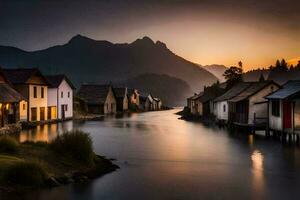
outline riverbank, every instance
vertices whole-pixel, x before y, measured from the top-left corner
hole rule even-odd
[[[5,148],[0,148],[0,194],[21,191],[33,190],[39,188],[54,187],[71,183],[88,181],[114,171],[120,167],[112,163],[112,160],[95,154],[94,152],[88,153],[92,147],[88,147],[89,142],[85,142],[83,138],[89,138],[80,133],[81,134],[78,138],[71,136],[70,139],[65,139],[64,143],[62,138],[54,144],[50,144],[42,142],[34,143],[29,142],[25,143],[19,143],[15,142],[10,138],[4,142],[0,137],[0,143],[4,144]],[[63,149],[65,152],[61,153],[59,149]],[[79,156],[74,156],[75,152]],[[81,141],[83,145],[78,144]],[[83,151],[83,153],[78,153],[79,151]],[[70,151],[74,151],[73,155]],[[90,157],[90,159],[85,159]]]

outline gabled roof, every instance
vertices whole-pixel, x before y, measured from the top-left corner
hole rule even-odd
[[[247,88],[250,86],[251,82],[241,82],[234,86],[222,95],[218,97],[213,101],[217,102],[220,101],[224,101],[229,100],[236,96],[242,92]]]
[[[20,94],[9,85],[10,84],[4,83],[0,83],[0,102],[3,103],[9,103],[18,102],[24,99],[21,94]]]
[[[195,100],[201,97],[204,93],[202,92],[198,93],[200,94],[195,94],[195,95],[190,97],[189,99],[194,100]]]
[[[246,88],[246,89],[236,96],[231,99],[230,98],[230,102],[237,102],[248,99],[250,97],[263,89],[271,84],[273,84],[278,85],[272,81],[262,81],[260,82],[251,82],[250,86]]]
[[[225,89],[218,87],[210,87],[204,90],[204,94],[199,98],[199,101],[203,103],[213,100],[217,97],[223,94],[224,94],[225,90]]]
[[[41,73],[38,68],[20,68],[16,69],[3,69],[3,71],[8,80],[13,84],[23,84],[27,83],[27,82],[32,76],[36,74],[42,77],[42,78],[47,84],[47,85],[49,84],[47,80]]]
[[[134,94],[136,90],[131,88],[128,88],[127,91],[128,96],[130,96]]]
[[[114,93],[117,99],[118,98],[124,98],[126,94],[126,88],[113,88]]]
[[[74,89],[76,89],[72,83],[67,77],[67,76],[63,74],[58,74],[60,75],[49,75],[45,76],[48,81],[50,85],[50,88],[58,88],[60,84],[61,84],[64,79],[74,91]]]
[[[105,102],[109,91],[110,85],[105,85],[87,84],[82,84],[77,94],[79,97],[88,103],[93,104],[104,104]]]
[[[271,94],[266,97],[268,99],[285,99],[297,94],[300,93],[300,80],[293,80],[288,82],[282,86],[283,88],[278,90],[275,92]]]

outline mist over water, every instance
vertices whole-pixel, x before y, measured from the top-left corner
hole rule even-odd
[[[284,146],[279,142],[264,138],[251,136],[241,133],[232,134],[223,129],[215,127],[207,127],[200,123],[196,123],[179,120],[175,110],[126,115],[119,117],[107,117],[103,121],[75,122],[71,121],[39,127],[35,130],[24,131],[18,136],[21,141],[30,140],[36,141],[41,140],[48,141],[56,137],[57,129],[60,134],[63,130],[80,129],[90,133],[94,142],[94,148],[97,153],[108,157],[117,159],[116,163],[120,166],[119,170],[88,183],[68,185],[56,188],[11,195],[3,198],[17,199],[21,196],[25,199],[95,199],[201,199],[298,199],[300,192],[300,153],[299,148],[292,146]]]

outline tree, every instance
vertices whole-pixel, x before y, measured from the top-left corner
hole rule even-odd
[[[287,71],[288,69],[288,65],[286,61],[284,60],[286,59],[282,59],[280,65],[281,65],[281,69],[284,71]]]
[[[231,67],[224,72],[223,76],[225,77],[227,84],[227,88],[231,88],[234,85],[238,83],[243,81],[242,76],[243,72],[241,67],[231,66],[233,67]]]

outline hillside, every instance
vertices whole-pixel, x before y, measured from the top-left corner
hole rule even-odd
[[[149,38],[145,37],[137,40],[131,43],[116,44],[106,41],[98,41],[80,35],[76,35],[67,43],[63,45],[54,46],[47,49],[31,52],[27,52],[17,48],[4,46],[0,46],[0,66],[9,68],[24,67],[37,67],[47,74],[63,73],[67,74],[77,87],[79,84],[88,82],[99,83],[114,82],[129,79],[146,73],[165,74],[180,79],[188,83],[192,91],[198,91],[205,85],[209,85],[217,80],[215,76],[197,65],[178,56],[168,49],[166,45],[160,41],[154,42]]]
[[[166,105],[173,106],[184,105],[185,101],[186,101],[186,97],[192,94],[192,91],[188,84],[184,81],[167,75],[149,74],[144,74],[133,78],[119,82],[117,85],[126,86],[139,89],[140,90],[150,92],[153,96],[160,97],[161,97],[164,104]]]
[[[226,66],[222,65],[212,64],[214,65],[210,65],[202,66],[202,68],[203,68],[216,76],[220,82],[224,82],[225,80],[224,76],[223,75],[225,71],[227,68]]]

